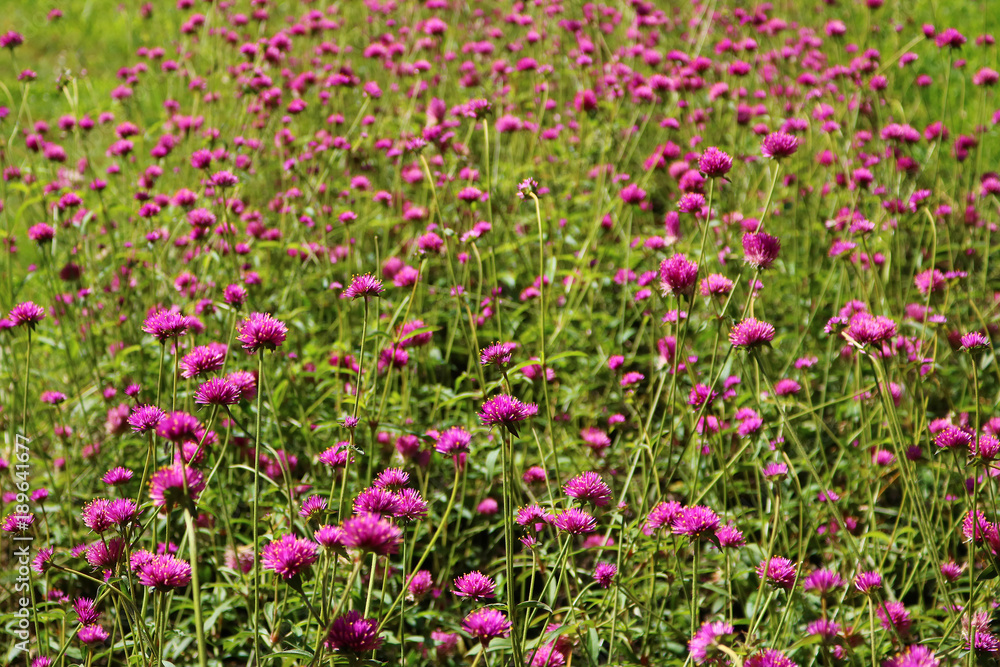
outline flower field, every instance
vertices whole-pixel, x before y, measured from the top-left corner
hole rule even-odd
[[[78,1],[10,8],[0,22],[0,663],[33,667],[428,665],[836,667],[933,667],[1000,663],[1000,481],[1000,235],[1000,77],[989,2],[830,0],[812,2],[377,0],[352,1],[188,0],[146,4]]]

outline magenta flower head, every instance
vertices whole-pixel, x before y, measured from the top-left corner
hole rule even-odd
[[[960,340],[962,348],[968,351],[980,350],[987,349],[990,344],[989,338],[981,332],[974,331],[961,336]]]
[[[715,147],[710,147],[704,151],[699,159],[699,169],[703,174],[709,178],[717,178],[725,176],[731,169],[733,162],[731,156]]]
[[[133,408],[127,420],[133,431],[138,434],[142,434],[157,428],[161,421],[166,418],[166,413],[158,407],[151,405],[143,405]]]
[[[744,320],[733,326],[729,334],[729,338],[733,346],[751,349],[764,345],[769,345],[773,340],[775,333],[774,327],[770,324],[751,317]]]
[[[453,592],[456,596],[469,598],[478,601],[488,598],[494,598],[495,584],[494,580],[478,571],[473,571],[458,577],[454,580],[455,589]]]
[[[576,508],[571,508],[557,515],[552,521],[553,525],[558,529],[573,535],[580,535],[593,532],[596,528],[596,519],[586,511]]]
[[[670,295],[679,296],[691,296],[694,290],[698,269],[697,263],[688,260],[684,254],[676,254],[671,257],[662,261],[659,269],[661,293],[665,296]]]
[[[274,318],[269,313],[253,312],[239,325],[237,338],[249,354],[254,354],[262,348],[274,350],[284,342],[287,332],[287,328],[284,323]]]
[[[796,567],[794,563],[788,559],[779,556],[775,556],[765,561],[761,561],[756,571],[759,578],[765,579],[766,583],[775,588],[782,588],[789,590],[794,586],[796,575]]]
[[[538,189],[538,184],[534,179],[529,177],[520,182],[518,185],[517,197],[522,200],[523,200],[529,197],[533,194],[537,193]]]
[[[589,502],[599,506],[605,506],[611,501],[611,489],[604,481],[599,473],[588,471],[571,479],[564,487],[565,494],[581,502]]]
[[[9,314],[9,319],[15,326],[26,325],[30,330],[34,330],[36,324],[45,318],[45,310],[40,306],[28,300],[13,307]]]
[[[797,667],[796,663],[791,660],[781,652],[774,649],[765,649],[748,658],[744,663],[744,667]]]
[[[100,644],[107,640],[110,635],[101,625],[94,624],[82,625],[77,632],[77,638],[85,644],[90,645]]]
[[[881,574],[875,571],[866,571],[858,574],[854,580],[855,587],[862,593],[866,595],[882,587],[882,578]]]
[[[474,611],[467,616],[462,623],[463,630],[480,641],[485,648],[493,638],[508,636],[512,624],[507,619],[506,615],[497,609],[485,607]]]
[[[221,188],[231,188],[238,184],[238,178],[231,172],[226,170],[217,172],[211,176],[211,181],[214,186]]]
[[[694,634],[689,642],[689,653],[694,664],[700,665],[725,656],[718,648],[719,643],[726,643],[727,638],[735,633],[735,629],[731,624],[720,621],[713,622],[709,621],[704,623]]]
[[[605,589],[609,588],[618,572],[617,566],[609,562],[598,562],[595,568],[594,578],[600,587]]]
[[[191,581],[191,565],[187,562],[166,554],[153,556],[145,561],[141,566],[137,568],[138,579],[141,584],[161,592],[166,592],[172,589],[184,587]]]
[[[682,507],[672,520],[672,529],[675,534],[686,535],[693,539],[697,539],[710,533],[713,534],[720,524],[720,520],[717,514],[707,506],[694,506],[690,507]]]
[[[109,486],[118,486],[126,483],[131,480],[134,474],[132,470],[122,467],[115,467],[107,472],[102,478],[102,481]]]
[[[795,153],[799,143],[797,138],[790,134],[778,131],[767,135],[762,142],[762,154],[766,157],[776,159],[780,159],[788,157]]]
[[[155,506],[164,508],[168,505],[179,505],[189,499],[194,501],[205,488],[204,474],[196,469],[178,463],[162,468],[152,475],[149,484],[149,493]],[[188,494],[184,495],[185,480]]]
[[[374,297],[379,296],[384,290],[382,282],[369,273],[353,277],[351,284],[343,291],[343,297],[352,299]]]
[[[99,534],[103,533],[110,528],[114,524],[108,515],[108,509],[110,501],[102,498],[98,498],[85,505],[82,512],[82,517],[84,524],[94,532]]]
[[[509,364],[512,358],[513,352],[517,349],[517,344],[512,342],[506,342],[492,344],[481,350],[480,361],[483,366],[487,366],[494,365],[500,368],[506,368]]]
[[[296,537],[292,535],[285,535],[279,539],[269,543],[264,548],[261,555],[261,563],[264,569],[271,570],[285,579],[290,579],[300,574],[308,568],[317,558],[318,545],[310,540]]]
[[[324,644],[327,649],[339,652],[364,653],[376,650],[382,646],[382,638],[377,634],[378,623],[377,619],[364,618],[357,610],[351,610],[336,618],[329,629]]]
[[[226,303],[237,309],[241,308],[248,298],[247,290],[241,284],[230,284],[224,289],[223,296]]]
[[[777,258],[781,247],[779,239],[772,235],[762,232],[745,233],[742,242],[746,263],[758,270],[767,270]]]
[[[39,223],[30,227],[27,233],[29,238],[40,245],[52,241],[55,235],[55,229],[46,223]]]
[[[518,436],[517,429],[518,423],[537,413],[537,407],[533,404],[526,404],[508,394],[501,394],[486,401],[481,408],[479,415],[482,424],[487,427],[500,426],[510,431],[514,436]]]
[[[241,395],[240,389],[227,378],[214,377],[200,385],[195,394],[195,403],[206,405],[217,405],[222,406],[229,405],[233,405],[239,402]]]
[[[381,555],[393,554],[397,552],[403,530],[376,514],[364,514],[345,521],[343,526],[344,532],[344,547]]]
[[[941,661],[935,655],[931,649],[924,645],[916,644],[908,647],[900,653],[893,657],[883,663],[883,667],[939,667]]]
[[[448,429],[441,433],[437,438],[435,445],[436,451],[447,456],[456,456],[468,452],[472,437],[464,428],[455,426]]]
[[[35,521],[35,515],[32,513],[16,512],[6,516],[2,523],[2,531],[11,533],[22,534],[27,533]]]

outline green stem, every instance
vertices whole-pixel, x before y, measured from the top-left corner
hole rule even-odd
[[[254,664],[260,665],[259,643],[260,599],[259,583],[260,576],[259,567],[259,526],[260,460],[260,444],[262,401],[263,389],[258,385],[257,398],[256,431],[254,453],[254,484],[252,520],[254,558],[253,565],[253,593],[254,597],[253,614],[253,646]],[[258,361],[258,382],[262,378],[263,362],[263,352],[259,352]]]

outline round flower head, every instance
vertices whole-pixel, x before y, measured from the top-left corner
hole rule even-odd
[[[412,575],[409,579],[407,586],[408,594],[409,599],[417,599],[429,593],[433,587],[433,578],[429,570],[420,570]]]
[[[382,488],[368,488],[360,493],[353,503],[353,513],[358,514],[393,515],[398,509],[399,501],[397,495],[390,490]]]
[[[507,429],[517,437],[517,424],[537,412],[537,406],[523,403],[519,400],[509,395],[501,394],[486,401],[481,408],[479,416],[483,425],[490,427],[499,425]]]
[[[883,663],[883,667],[939,667],[941,661],[935,655],[931,649],[924,645],[917,644],[908,647],[899,654]]]
[[[124,484],[131,480],[134,474],[133,471],[123,467],[117,467],[110,470],[102,477],[102,481],[110,486],[116,486]]]
[[[364,618],[357,610],[351,610],[336,618],[329,629],[324,644],[328,649],[339,652],[364,653],[376,650],[382,646],[382,639],[377,633],[378,623],[377,619]]]
[[[86,625],[95,623],[99,620],[100,612],[95,608],[93,599],[87,598],[79,598],[73,601],[73,611],[77,614],[78,620],[82,625]]]
[[[83,507],[82,516],[84,524],[94,532],[100,534],[106,531],[114,524],[108,515],[108,508],[111,502],[106,499],[100,498],[92,501]]]
[[[219,171],[211,176],[211,181],[214,186],[221,188],[231,188],[238,184],[238,179],[232,172],[226,171]]]
[[[990,343],[989,339],[982,333],[977,331],[974,331],[961,336],[960,340],[962,348],[969,351],[987,349]]]
[[[766,649],[749,657],[744,663],[744,667],[797,667],[797,665],[781,652],[773,649]]]
[[[456,578],[454,581],[455,590],[453,592],[456,596],[469,598],[478,601],[488,598],[494,598],[495,583],[491,578],[478,571],[473,571]]]
[[[510,363],[513,352],[517,349],[517,344],[512,342],[506,342],[492,344],[481,350],[481,364],[484,366],[494,365],[501,368],[505,368]]]
[[[682,254],[677,254],[662,261],[659,270],[661,292],[664,296],[671,295],[679,297],[693,294],[698,270],[698,266],[695,262],[687,260],[686,256]]]
[[[538,188],[538,183],[531,177],[525,179],[518,184],[518,188],[517,195],[519,199],[524,199],[537,192]]]
[[[689,653],[694,664],[700,665],[724,655],[717,648],[720,643],[724,643],[728,636],[733,635],[735,631],[734,627],[728,623],[718,621],[716,622],[705,622],[694,634],[688,644]]]
[[[773,340],[775,333],[774,327],[768,323],[760,321],[752,317],[743,320],[732,327],[729,338],[733,346],[751,349],[764,345],[769,345]]]
[[[274,318],[270,314],[254,312],[240,324],[237,338],[248,353],[254,354],[262,348],[274,350],[284,342],[287,332],[287,328],[284,323]]]
[[[217,344],[196,347],[189,353],[182,358],[179,364],[182,377],[189,379],[218,370],[223,367],[227,349],[225,345]]]
[[[153,336],[162,344],[171,338],[176,338],[185,334],[189,327],[189,321],[187,317],[178,312],[171,310],[157,310],[146,318],[142,327],[143,331]]]
[[[589,471],[571,479],[564,487],[565,494],[582,502],[590,502],[598,506],[605,506],[611,501],[611,490],[598,473]]]
[[[45,309],[30,301],[26,301],[13,307],[9,314],[9,320],[16,326],[24,325],[33,330],[37,324],[45,317]]]
[[[860,573],[855,577],[854,582],[855,586],[861,593],[868,594],[872,591],[882,587],[882,578],[881,574],[875,571],[866,571]]]
[[[393,554],[397,552],[402,533],[401,529],[376,514],[366,514],[349,519],[344,522],[344,547],[382,555]]]
[[[350,285],[344,290],[343,295],[346,298],[355,299],[363,297],[367,298],[377,296],[383,292],[384,288],[381,281],[370,274],[365,274],[354,277]]]
[[[609,588],[614,579],[617,574],[617,566],[608,562],[600,562],[595,566],[594,578],[600,587],[605,589]]]
[[[170,555],[155,555],[137,569],[138,579],[141,584],[161,592],[165,592],[169,590],[186,586],[191,580],[191,565],[187,562],[176,558]]]
[[[436,451],[447,456],[456,456],[468,452],[472,437],[464,428],[455,426],[448,429],[441,433],[437,438],[435,445]]]
[[[733,164],[732,159],[729,155],[715,147],[710,147],[704,151],[699,159],[699,170],[706,176],[710,178],[718,178],[726,175],[731,169]]]
[[[35,515],[31,513],[15,512],[5,517],[2,524],[2,528],[3,532],[22,534],[26,533],[31,527],[35,520]]]
[[[876,608],[876,614],[879,618],[883,628],[888,631],[895,627],[896,631],[903,635],[907,633],[912,623],[908,612],[902,602],[894,601],[896,602],[885,602]]]
[[[89,645],[102,643],[108,639],[109,634],[102,626],[95,624],[90,625],[84,625],[79,628],[77,632],[78,639],[84,643]]]
[[[480,641],[484,648],[493,638],[508,636],[512,624],[507,619],[506,615],[496,609],[487,607],[476,610],[471,613],[463,620],[462,625],[463,630]]]
[[[796,567],[794,563],[788,559],[779,556],[775,556],[765,561],[761,561],[756,571],[758,576],[765,579],[768,584],[776,588],[780,588],[791,589],[795,583],[796,573]]]
[[[224,289],[223,296],[226,303],[237,309],[241,308],[248,298],[247,290],[241,284],[230,284]]]
[[[762,154],[766,157],[776,159],[781,159],[793,155],[796,151],[799,143],[797,138],[787,133],[778,131],[767,135],[762,142]]]
[[[744,234],[742,241],[746,263],[758,270],[765,270],[769,268],[778,256],[781,246],[779,238],[763,232],[754,232]]]
[[[807,591],[814,591],[820,595],[824,595],[831,591],[842,587],[844,583],[840,576],[834,571],[827,569],[819,569],[806,576],[803,582],[803,589]]]
[[[577,508],[571,508],[557,515],[553,520],[553,525],[559,529],[573,535],[579,535],[592,532],[596,529],[596,519],[587,512]]]
[[[116,564],[120,562],[125,553],[125,541],[120,537],[115,537],[108,540],[97,541],[86,547],[83,555],[95,571],[113,568]]]
[[[233,405],[239,402],[241,395],[239,388],[226,378],[214,377],[200,385],[195,394],[195,403],[205,405]]]
[[[286,535],[268,544],[264,548],[261,555],[261,563],[264,569],[271,570],[285,579],[289,579],[305,571],[311,564],[317,560],[317,544],[307,539],[297,538],[293,535]]]
[[[314,537],[317,543],[328,549],[343,549],[344,533],[342,527],[328,525],[324,525],[314,532]]]
[[[165,508],[166,504],[177,505],[185,501],[184,491],[185,479],[189,498],[194,501],[205,487],[204,475],[198,470],[178,463],[173,465],[162,468],[152,475],[149,484],[149,493],[155,506]]]
[[[721,522],[717,514],[706,506],[694,506],[692,507],[682,507],[672,520],[672,528],[674,533],[688,536],[695,539],[714,532]]]

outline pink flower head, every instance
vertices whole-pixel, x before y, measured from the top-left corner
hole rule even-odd
[[[384,290],[382,282],[369,273],[353,277],[351,284],[343,292],[344,298],[356,299],[362,297],[366,298],[380,295]]]
[[[520,422],[537,413],[537,407],[533,404],[526,404],[508,394],[500,394],[486,401],[480,410],[479,416],[483,425],[488,427],[501,426],[517,436],[517,429]]]
[[[795,582],[797,568],[793,562],[783,557],[775,556],[767,560],[761,562],[756,570],[758,577],[765,579],[766,583],[776,588],[783,588],[789,590],[792,588]]]
[[[764,345],[769,345],[773,340],[775,333],[774,327],[770,324],[751,317],[744,320],[733,326],[729,334],[729,338],[733,346],[751,349]]]
[[[699,169],[703,174],[709,178],[718,178],[724,176],[731,170],[733,162],[730,156],[716,147],[710,147],[703,152],[699,159]]]
[[[693,292],[698,270],[698,266],[695,262],[687,260],[686,256],[682,254],[676,254],[661,263],[659,271],[660,279],[660,288],[663,295],[690,296]]]
[[[484,607],[470,613],[462,622],[462,629],[469,634],[478,639],[484,647],[494,638],[507,636],[510,632],[511,624],[507,619],[506,615],[494,608]]]
[[[571,479],[564,487],[565,494],[582,502],[590,502],[598,506],[605,506],[611,501],[611,489],[603,480],[599,473],[588,471]]]
[[[455,589],[453,592],[456,596],[469,598],[478,601],[488,598],[494,598],[495,583],[491,578],[478,571],[473,571],[458,577],[454,580]]]
[[[287,332],[287,328],[284,323],[274,318],[269,313],[253,312],[238,327],[239,332],[237,338],[248,353],[254,354],[262,348],[274,350],[284,342]]]
[[[8,317],[14,326],[24,325],[33,331],[38,322],[45,318],[45,309],[30,301],[15,305],[11,310]]]
[[[795,136],[784,132],[779,131],[767,135],[762,142],[762,154],[766,157],[776,159],[780,159],[788,157],[792,155],[796,152],[799,142]]]
[[[163,555],[154,555],[136,569],[140,584],[154,589],[160,592],[164,592],[186,586],[191,580],[191,565],[187,562],[165,554]]]
[[[377,634],[378,620],[371,618],[364,618],[357,610],[352,610],[343,614],[334,620],[328,631],[324,644],[328,649],[339,652],[345,652],[362,654],[376,650],[382,646],[382,638]]]
[[[767,270],[777,258],[781,247],[779,238],[763,232],[744,233],[742,240],[745,262],[757,270]]]
[[[264,569],[271,570],[285,579],[289,579],[300,574],[316,561],[318,545],[310,540],[296,537],[289,534],[266,545],[261,553],[261,563]]]

